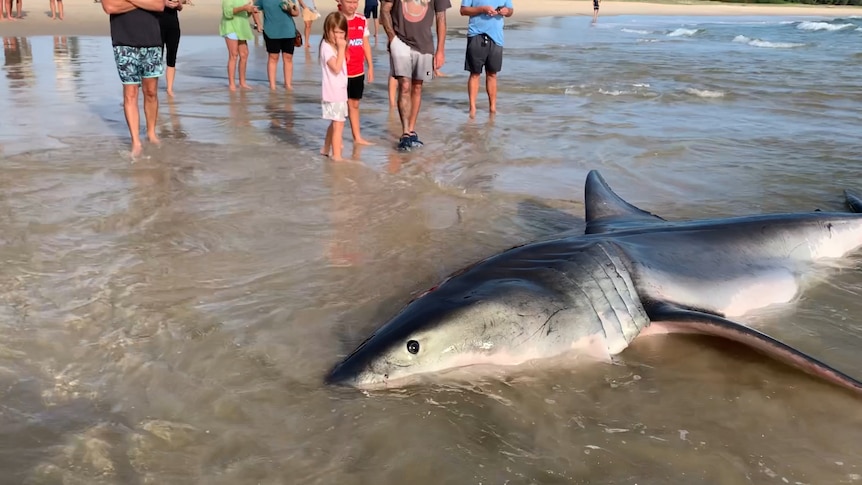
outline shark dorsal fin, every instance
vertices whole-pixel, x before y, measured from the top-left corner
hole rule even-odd
[[[587,176],[585,186],[586,234],[604,233],[626,228],[667,222],[660,217],[638,208],[624,200],[612,190],[598,171],[592,169]]]

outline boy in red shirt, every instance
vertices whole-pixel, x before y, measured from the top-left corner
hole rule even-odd
[[[369,35],[366,25],[366,19],[363,15],[355,13],[358,8],[359,0],[339,0],[340,9],[347,19],[348,23],[347,69],[348,83],[348,115],[355,144],[368,145],[372,144],[362,138],[360,133],[359,106],[364,91],[365,75],[365,63],[367,63],[367,72],[368,82],[373,82],[372,50],[368,41]]]

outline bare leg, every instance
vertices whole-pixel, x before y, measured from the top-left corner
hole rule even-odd
[[[421,99],[423,82],[420,80],[413,80],[411,90],[411,106],[408,129],[407,132],[411,132],[415,131],[415,127],[421,105]]]
[[[248,45],[246,41],[239,41],[238,45],[239,65],[239,78],[240,86],[245,89],[251,89],[251,86],[248,85],[246,79],[246,71],[249,52]]]
[[[150,142],[157,144],[160,142],[155,129],[158,116],[158,107],[159,103],[157,94],[158,90],[158,78],[146,78],[142,80],[142,85],[144,97],[144,107],[147,135]]]
[[[291,90],[293,89],[292,84],[293,62],[292,60],[293,56],[292,54],[282,53],[284,84],[286,89]]]
[[[269,85],[270,90],[276,90],[276,71],[279,57],[278,53],[268,53],[267,69],[267,73]]]
[[[412,112],[411,79],[404,77],[397,77],[398,87],[398,111],[402,126],[402,133],[407,135],[410,131],[409,124],[409,119]]]
[[[175,67],[168,66],[166,69],[166,91],[169,96],[174,96],[173,88],[176,70]]]
[[[17,17],[18,19],[22,19],[22,2],[21,0],[17,0],[16,5]]]
[[[57,18],[56,17],[57,0],[50,0],[51,19],[53,20]]]
[[[238,56],[238,41],[226,38],[225,40],[229,55],[228,60],[227,69],[229,88],[232,92],[236,90],[235,79]]]
[[[489,109],[490,113],[496,113],[497,85],[497,73],[486,72],[486,89],[489,101]]]
[[[388,82],[388,95],[390,108],[396,107],[397,96],[398,90],[398,83],[397,78],[390,76]]]
[[[342,153],[343,147],[343,139],[344,121],[334,121],[332,124],[332,135],[331,139],[332,143],[332,159],[335,161],[343,161]]]
[[[360,124],[360,116],[359,111],[360,99],[348,99],[348,115],[353,138],[355,144],[364,145],[371,145],[371,143],[361,137]]]
[[[140,119],[138,101],[139,85],[129,84],[123,84],[123,104],[125,116],[129,130],[131,139],[131,153],[133,157],[140,155],[142,148],[141,140],[139,136],[140,126]]]
[[[477,98],[480,74],[470,73],[467,84],[468,88],[469,110],[469,117],[474,119],[477,110],[476,103]]]
[[[321,150],[321,154],[325,156],[329,156],[330,151],[332,143],[333,128],[334,122],[331,122],[327,130],[325,137],[324,145]]]
[[[64,5],[62,0],[57,0],[59,17],[60,20],[64,20]]]
[[[305,38],[304,42],[305,44],[305,48],[308,49],[310,48],[310,36],[312,21],[305,20],[307,21],[303,22],[305,23]]]

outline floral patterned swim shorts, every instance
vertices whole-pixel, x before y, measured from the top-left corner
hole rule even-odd
[[[115,61],[122,84],[140,84],[143,78],[157,78],[164,74],[164,70],[162,52],[162,47],[145,47],[113,46]]]
[[[322,108],[322,118],[328,120],[337,121],[341,122],[345,121],[348,114],[348,107],[346,102],[327,102],[323,101],[321,104]]]

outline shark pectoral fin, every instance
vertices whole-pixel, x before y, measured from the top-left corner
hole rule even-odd
[[[793,366],[808,373],[862,394],[862,382],[788,345],[754,329],[713,314],[680,308],[672,304],[660,302],[647,309],[651,321],[668,333],[695,333],[715,336],[739,342],[763,353]]]
[[[626,228],[635,227],[658,223],[667,223],[664,219],[634,206],[623,199],[614,192],[605,181],[598,171],[593,170],[588,173],[585,185],[585,196],[586,234],[592,234],[603,233]]]
[[[849,190],[845,190],[844,193],[847,204],[852,212],[858,213],[862,213],[862,195],[855,192]]]

